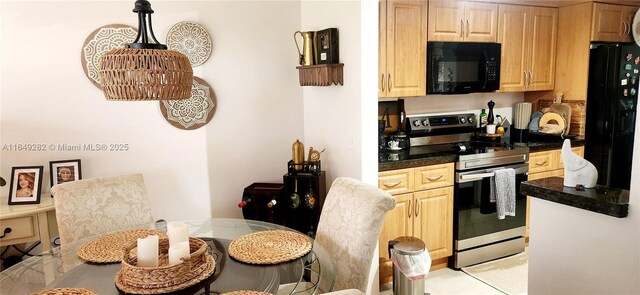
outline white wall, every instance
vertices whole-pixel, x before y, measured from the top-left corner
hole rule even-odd
[[[304,142],[306,149],[311,146],[319,150],[326,148],[322,156],[322,169],[327,171],[327,182],[328,186],[336,177],[345,176],[361,179],[362,151],[361,91],[361,60],[360,1],[301,1],[301,31],[315,31],[331,27],[338,27],[339,35],[340,62],[344,64],[344,86],[314,87],[303,87],[304,107]]]
[[[530,211],[529,276],[528,293],[533,295],[542,294],[640,294],[640,211],[640,147],[640,132],[636,132],[633,156],[632,177],[629,201],[629,215],[624,218],[616,218],[539,199],[532,198]],[[640,120],[636,120],[636,130],[640,130]]]
[[[49,190],[48,160],[82,159],[83,178],[97,177],[138,172],[143,173],[152,204],[154,217],[169,219],[206,217],[238,217],[242,214],[236,206],[244,187],[256,181],[281,181],[290,155],[291,143],[303,135],[302,92],[297,82],[296,64],[297,56],[291,36],[300,24],[300,4],[296,1],[231,1],[217,2],[153,1],[155,35],[164,43],[169,28],[178,21],[189,20],[201,23],[213,38],[213,54],[204,65],[194,68],[194,75],[203,78],[213,87],[217,97],[217,112],[208,126],[192,131],[174,129],[162,116],[157,102],[106,102],[101,92],[84,75],[80,60],[82,44],[94,29],[107,24],[120,23],[138,27],[132,1],[81,1],[77,2],[61,1],[35,2],[25,1],[1,1],[2,59],[0,89],[0,146],[25,143],[64,144],[104,143],[127,143],[131,149],[126,152],[23,152],[1,150],[0,155],[0,174],[9,181],[12,166],[45,165],[43,189]],[[3,197],[9,194],[5,186],[0,192]]]

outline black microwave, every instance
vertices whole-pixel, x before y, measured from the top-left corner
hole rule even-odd
[[[427,93],[432,94],[461,94],[477,92],[492,92],[499,89],[500,81],[500,68],[501,44],[495,43],[446,42],[428,42],[427,47]]]

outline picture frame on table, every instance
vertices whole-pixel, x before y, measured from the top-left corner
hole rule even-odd
[[[8,203],[9,205],[38,204],[40,203],[40,197],[42,182],[43,166],[22,166],[20,167],[12,167],[11,179],[10,184]]]
[[[51,187],[58,184],[80,180],[82,179],[81,166],[81,159],[74,159],[70,160],[49,161],[50,175],[50,181]]]

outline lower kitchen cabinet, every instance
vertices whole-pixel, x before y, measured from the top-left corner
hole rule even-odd
[[[444,187],[446,188],[434,189],[414,193],[414,206],[413,236],[419,238],[424,241],[432,260],[448,257],[452,255],[453,211],[453,187]]]
[[[388,253],[388,241],[401,236],[414,236],[424,241],[432,260],[432,270],[438,268],[436,260],[441,259],[440,266],[446,265],[446,258],[452,255],[453,227],[453,163],[381,172],[379,174],[379,187],[391,193],[398,191],[397,186],[390,186],[402,179],[413,179],[406,187],[412,192],[407,193],[395,194],[396,207],[386,214],[381,231],[379,241],[380,283],[390,282],[392,275],[392,265]],[[420,189],[428,186],[430,189]]]

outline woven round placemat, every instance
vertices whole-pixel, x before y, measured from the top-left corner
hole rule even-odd
[[[151,230],[137,229],[118,232],[101,237],[85,244],[78,249],[77,253],[80,258],[84,260],[96,263],[116,263],[121,261],[123,253],[123,248],[132,243],[136,242],[138,238],[144,238],[150,235],[159,235],[160,238],[165,238],[166,234],[156,230]]]
[[[192,279],[183,283],[159,288],[144,288],[133,286],[127,285],[124,279],[124,273],[122,269],[116,274],[115,279],[115,283],[117,288],[122,291],[126,293],[135,294],[161,294],[173,292],[181,290],[187,288],[196,284],[204,280],[213,274],[215,267],[215,261],[212,255],[208,251],[205,255],[207,260],[206,264],[199,274]]]
[[[37,292],[32,293],[29,295],[97,295],[99,294],[91,290],[83,288],[56,288],[54,289],[44,290]]]
[[[282,230],[271,230],[256,232],[242,236],[232,241],[227,249],[230,256],[239,261],[251,264],[276,264],[293,260],[302,257],[311,251],[312,245],[308,237],[297,232]]]
[[[237,290],[239,291],[235,291],[223,293],[219,294],[221,295],[272,295],[272,293],[266,292],[257,291],[249,290]]]

